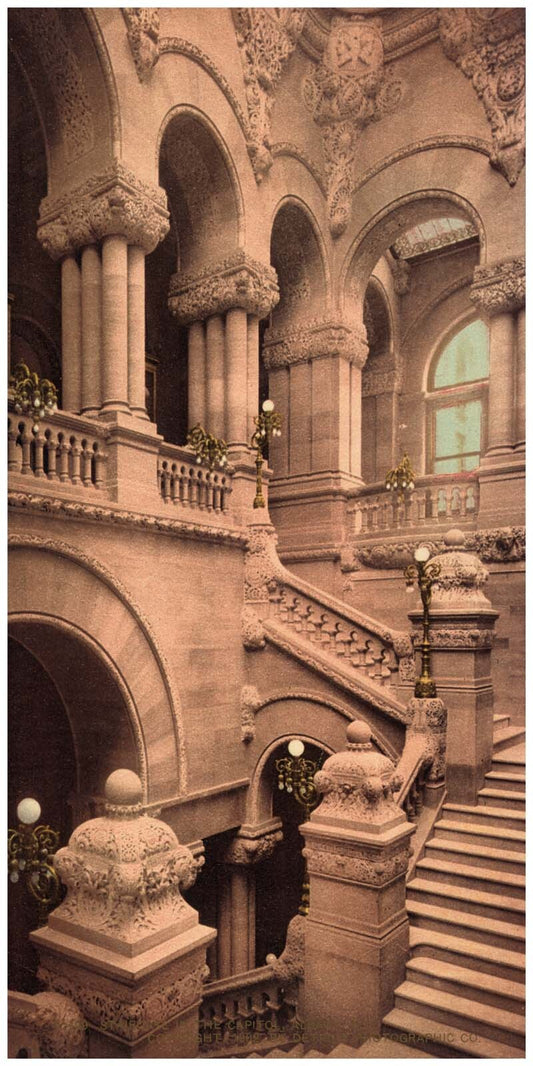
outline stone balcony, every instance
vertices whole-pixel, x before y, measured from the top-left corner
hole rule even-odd
[[[399,501],[395,493],[385,490],[382,482],[367,485],[355,493],[347,507],[348,527],[348,540],[355,543],[396,535],[434,534],[439,527],[449,528],[451,523],[467,529],[475,526],[479,510],[479,481],[478,470],[467,473],[434,475],[418,478],[414,490],[407,494],[404,501]]]

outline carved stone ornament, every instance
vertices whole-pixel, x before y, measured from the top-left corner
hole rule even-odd
[[[140,82],[144,82],[159,59],[159,37],[160,21],[158,8],[122,8],[122,13],[126,23],[128,40]]]
[[[71,1058],[86,1057],[86,1024],[82,1013],[76,1003],[66,996],[56,992],[45,991],[28,998],[25,1004],[18,1000],[14,1006],[9,1001],[9,1023],[23,1028],[35,1034],[38,1040],[41,1057],[54,1058]]]
[[[264,524],[249,526],[250,532],[245,557],[245,603],[250,604],[268,604],[270,595],[275,592],[284,580],[285,572],[277,554],[277,545],[278,539],[273,526]]]
[[[279,958],[271,954],[266,957],[267,964],[271,967],[273,977],[282,982],[288,982],[304,978],[305,936],[306,919],[302,914],[297,914],[290,920],[287,930],[285,946]]]
[[[484,107],[492,131],[493,149],[491,156],[491,164],[504,175],[511,186],[515,184],[524,166],[525,154],[525,8],[447,8],[440,11],[440,36],[445,54],[455,63],[472,84]]]
[[[341,569],[343,573],[359,572],[363,566],[374,569],[404,569],[412,560],[414,551],[420,541],[405,540],[385,543],[378,542],[361,546],[349,545],[343,547],[341,559]],[[490,529],[466,533],[464,545],[466,550],[476,553],[483,562],[522,562],[525,557],[525,527],[520,526]],[[433,557],[444,549],[444,539],[425,540]],[[344,591],[351,591],[353,587],[350,581]]]
[[[409,293],[411,277],[411,265],[406,259],[389,259],[391,272],[393,280],[393,286],[395,293],[399,296],[403,296]]]
[[[410,719],[406,734],[406,747],[410,738],[416,734],[422,734],[425,740],[425,761],[429,768],[425,779],[430,782],[436,782],[444,779],[446,766],[446,746],[447,710],[443,701],[439,697],[429,698],[419,698],[413,697],[409,702],[407,708]],[[431,634],[432,646],[434,642],[434,630]]]
[[[431,629],[431,648],[438,649],[483,650],[492,648],[494,639],[494,633],[492,629],[471,628],[459,626],[451,626],[444,628],[433,625]],[[420,648],[422,639],[419,633],[414,638],[415,647]]]
[[[68,846],[59,850],[55,857],[55,867],[67,890],[66,900],[50,915],[49,927],[93,943],[119,950],[134,956],[198,923],[198,915],[184,900],[179,889],[192,887],[203,859],[195,860],[188,848],[179,845],[173,830],[164,823],[143,813],[141,802],[142,786],[136,774],[128,770],[118,770],[108,778],[104,789],[107,801],[105,816],[82,823],[72,834]]]
[[[370,726],[361,721],[354,721],[347,728],[347,750],[329,757],[314,778],[315,787],[323,796],[321,803],[311,816],[311,822],[321,822],[354,828],[364,826],[366,831],[380,832],[382,825],[390,826],[403,821],[405,817],[395,802],[394,793],[399,791],[402,780],[396,773],[392,761],[373,746]]]
[[[255,610],[250,605],[245,605],[241,613],[241,635],[244,648],[250,651],[260,650],[265,647],[266,640],[264,628],[260,619]],[[252,739],[247,737],[242,736],[242,739]]]
[[[169,230],[169,214],[166,208],[166,195],[163,190],[138,181],[122,164],[116,162],[106,172],[94,177],[70,194],[56,201],[46,198],[41,202],[37,236],[44,250],[54,259],[60,259],[90,244],[96,243],[109,235],[125,236],[129,244],[139,245],[148,253],[154,250]]]
[[[247,146],[257,182],[261,181],[273,163],[270,136],[271,114],[276,86],[289,59],[294,51],[306,19],[306,9],[276,8],[233,8],[232,12],[243,70],[250,129],[250,134]]]
[[[255,735],[255,714],[261,705],[262,701],[258,691],[256,687],[251,685],[244,685],[241,691],[240,707],[241,711],[241,741],[248,742],[254,739]]]
[[[247,835],[242,829],[234,840],[230,843],[224,854],[224,862],[229,864],[246,865],[254,865],[271,857],[277,845],[284,838],[281,830],[270,831],[258,836]]]
[[[358,847],[352,851],[346,845],[329,843],[327,848],[306,847],[303,852],[307,862],[307,867],[310,874],[321,874],[336,879],[348,880],[376,887],[380,887],[397,878],[406,875],[409,858],[409,848],[403,842],[399,847],[390,849],[384,854],[382,849],[375,849]]]
[[[329,38],[322,59],[304,80],[303,89],[304,102],[322,131],[327,187],[328,210],[330,229],[333,236],[338,236],[345,231],[351,216],[351,202],[354,189],[357,146],[361,132],[371,122],[375,122],[398,106],[402,92],[400,82],[392,80],[389,74],[385,72],[381,20],[359,15],[336,15],[332,18]]]
[[[207,267],[195,274],[176,274],[171,277],[168,304],[170,311],[181,325],[203,320],[214,314],[222,314],[233,308],[241,308],[263,319],[279,302],[279,293],[275,269],[253,260],[245,251],[238,250],[221,262]]]
[[[400,377],[396,369],[379,371],[373,370],[363,373],[362,382],[362,396],[364,397],[381,395],[400,391]]]
[[[525,303],[525,257],[519,257],[490,266],[477,266],[474,271],[474,280],[470,292],[470,298],[481,312],[488,316],[501,313],[511,313],[521,309]]]
[[[473,610],[492,608],[490,602],[483,592],[483,588],[489,578],[489,572],[475,555],[466,551],[464,535],[461,530],[455,529],[447,532],[444,538],[444,549],[440,554],[431,557],[431,562],[440,566],[440,572],[432,586],[432,609],[455,607]]]
[[[368,345],[363,325],[357,329],[345,322],[333,322],[326,320],[314,319],[307,326],[278,331],[270,329],[266,331],[262,353],[266,367],[270,370],[293,365],[324,356],[339,356],[359,367],[363,366],[368,355]]]

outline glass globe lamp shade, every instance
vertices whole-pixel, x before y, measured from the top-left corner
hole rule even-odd
[[[17,805],[17,816],[20,823],[27,825],[32,825],[39,819],[41,812],[41,808],[38,802],[34,798],[26,797]]]
[[[288,750],[291,756],[295,757],[299,757],[303,754],[304,750],[304,743],[299,739],[292,739],[288,744]]]
[[[262,403],[262,408],[263,412],[267,413],[271,413],[274,409],[274,403],[271,399],[267,399]]]

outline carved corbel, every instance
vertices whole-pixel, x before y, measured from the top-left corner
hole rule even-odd
[[[474,271],[474,279],[470,294],[470,298],[483,314],[489,317],[495,314],[506,313],[512,313],[522,308],[525,303],[525,257],[518,257],[489,266],[477,266]]]
[[[361,369],[368,356],[368,345],[364,325],[357,329],[345,322],[315,319],[308,322],[306,326],[292,328],[280,331],[268,330],[265,335],[263,353],[265,365],[269,370],[293,365],[323,356],[340,356]]]
[[[210,265],[195,274],[184,275],[176,274],[171,277],[168,304],[171,312],[181,325],[203,320],[214,314],[224,314],[227,310],[238,307],[262,319],[278,304],[279,294],[276,272],[273,268],[254,260],[242,250],[238,250],[221,262]]]
[[[492,131],[493,149],[490,159],[493,166],[502,173],[511,186],[515,184],[524,166],[525,148],[525,8],[446,8],[440,12],[440,36],[445,54],[471,82],[484,107]]]
[[[265,832],[260,832],[256,835],[252,832],[242,828],[236,837],[228,846],[224,854],[224,863],[248,866],[256,864],[271,857],[276,847],[284,837],[281,829],[276,829]]]
[[[137,72],[140,82],[145,81],[159,59],[159,28],[160,24],[158,8],[123,8],[122,12],[127,28],[128,40]]]
[[[254,739],[255,735],[255,714],[261,705],[262,701],[258,691],[256,687],[251,685],[244,685],[241,690],[240,704],[241,712],[241,741],[248,742]]]

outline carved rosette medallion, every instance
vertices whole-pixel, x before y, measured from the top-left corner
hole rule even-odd
[[[158,8],[122,8],[122,12],[127,28],[128,40],[138,76],[140,81],[144,82],[159,59],[159,37],[160,21]]]
[[[137,180],[134,175],[119,163],[115,163],[108,171],[91,179],[71,194],[54,201],[47,197],[41,202],[37,236],[44,250],[55,260],[71,254],[89,244],[97,243],[107,236],[116,235],[124,236],[129,244],[138,245],[149,254],[167,234],[169,226],[164,189],[153,187]]]
[[[245,251],[239,250],[221,262],[207,267],[195,274],[176,274],[171,277],[168,304],[170,311],[181,325],[203,320],[215,314],[222,314],[233,308],[241,308],[263,319],[279,302],[279,293],[275,269],[253,260]]]
[[[273,161],[270,138],[271,116],[275,90],[288,61],[295,49],[306,19],[306,9],[276,8],[234,8],[232,12],[243,70],[250,130],[247,146],[257,182],[261,181],[272,165]]]
[[[484,107],[492,131],[493,149],[491,156],[491,164],[503,174],[511,186],[515,184],[524,166],[525,154],[525,9],[513,8],[447,8],[440,12],[440,36],[445,54],[471,82]]]
[[[317,319],[310,322],[306,327],[296,328],[280,331],[270,330],[266,331],[263,349],[263,356],[266,368],[270,370],[306,362],[314,358],[338,356],[360,368],[364,365],[368,354],[368,345],[363,325],[358,330],[346,322],[335,322]]]
[[[355,164],[358,140],[363,129],[397,107],[401,98],[401,84],[393,81],[385,71],[381,19],[355,15],[349,16],[333,16],[328,42],[321,61],[304,80],[303,89],[304,102],[322,131],[328,198],[328,210],[331,234],[336,237],[344,232],[351,216],[351,202],[355,184]]]
[[[506,313],[512,313],[522,308],[525,303],[525,257],[518,257],[489,266],[479,266],[475,268],[473,284],[470,293],[470,298],[482,313],[489,317],[495,314]]]

